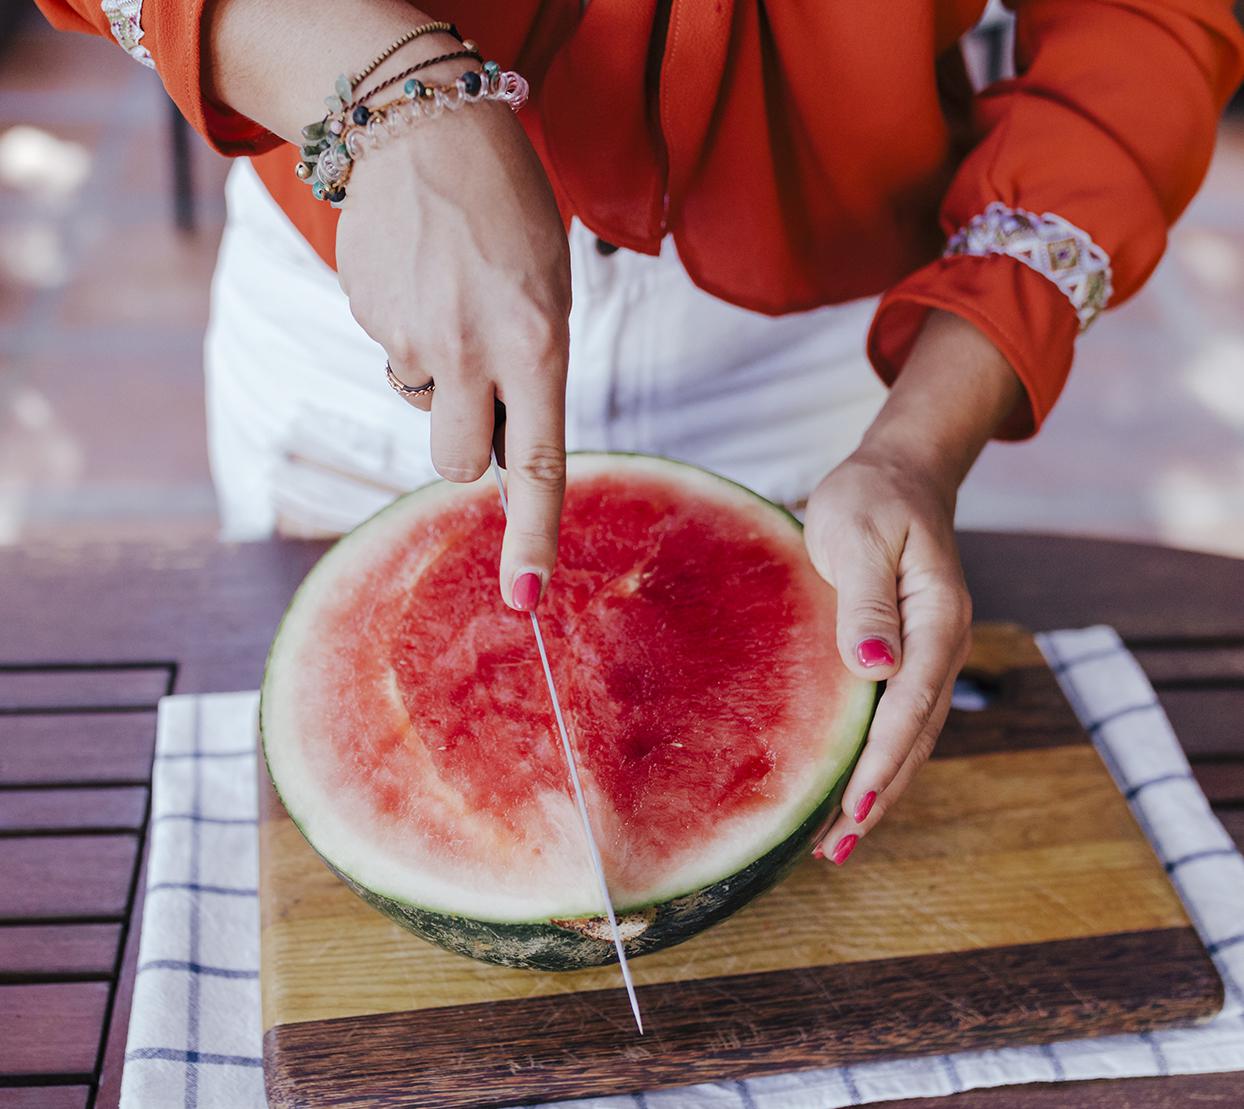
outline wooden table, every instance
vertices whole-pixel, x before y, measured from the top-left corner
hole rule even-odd
[[[255,688],[271,633],[294,587],[324,548],[320,543],[274,542],[241,546],[54,547],[0,552],[0,1109],[64,1109],[116,1105],[137,952],[156,704],[163,694]],[[964,560],[980,620],[1015,620],[1036,630],[1107,622],[1118,628],[1149,674],[1216,811],[1239,845],[1244,840],[1244,561],[1150,547],[1080,539],[971,533],[962,537]],[[1051,1109],[1069,1104],[1137,1108],[1244,1105],[1244,1074],[1077,1084],[1073,1096],[1065,1086],[1024,1086],[901,1103],[909,1109]]]

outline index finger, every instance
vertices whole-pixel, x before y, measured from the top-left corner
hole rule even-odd
[[[926,552],[926,582],[918,592],[908,595],[901,601],[903,654],[897,674],[887,683],[870,730],[868,740],[844,796],[844,810],[863,820],[878,799],[885,808],[885,794],[919,742],[933,743],[943,723],[946,705],[941,693],[964,663],[970,644],[970,611],[957,562],[938,565],[936,556]]]
[[[559,524],[564,493],[566,468],[564,420],[564,391],[553,380],[541,378],[534,381],[530,390],[506,397],[504,451],[507,473],[508,516],[499,569],[499,580],[503,597],[510,606],[525,612],[535,608],[555,565]]]

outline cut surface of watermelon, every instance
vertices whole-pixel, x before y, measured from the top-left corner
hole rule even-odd
[[[814,571],[793,517],[737,485],[689,466],[640,455],[572,455],[557,570],[540,607],[541,621],[614,901],[636,954],[680,940],[733,911],[780,876],[831,818],[871,720],[878,688],[846,671],[834,646],[835,595]],[[401,499],[338,542],[302,584],[274,642],[264,683],[261,722],[269,773],[289,813],[318,853],[364,897],[421,934],[475,957],[521,965],[562,967],[606,961],[613,956],[590,868],[529,620],[502,604],[495,577],[504,520],[491,478],[469,486],[436,483]]]

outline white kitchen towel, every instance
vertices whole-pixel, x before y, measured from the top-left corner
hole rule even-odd
[[[1220,1016],[1196,1027],[1005,1049],[920,1057],[559,1104],[564,1109],[821,1109],[1009,1084],[1244,1069],[1244,861],[1209,808],[1147,679],[1112,629],[1097,627],[1040,636],[1040,645],[1182,898],[1226,985],[1226,1005]],[[255,693],[170,697],[161,702],[153,788],[152,838],[139,958],[121,1096],[122,1109],[259,1109],[264,1106],[258,967]]]

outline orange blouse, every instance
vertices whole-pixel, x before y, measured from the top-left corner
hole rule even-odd
[[[428,0],[423,9],[456,22],[489,56],[529,77],[533,99],[521,114],[564,211],[613,244],[652,254],[669,233],[691,278],[706,291],[747,308],[774,315],[884,292],[867,342],[870,359],[886,382],[897,377],[929,308],[947,309],[972,321],[999,347],[1022,380],[1031,404],[1002,433],[1010,438],[1032,433],[1053,406],[1071,365],[1074,338],[1097,304],[1122,302],[1139,288],[1163,254],[1167,229],[1190,200],[1206,172],[1221,109],[1244,74],[1244,36],[1227,0],[1007,0],[1017,15],[1016,76],[972,96],[958,41],[980,16],[986,0],[872,0],[866,3],[762,3],[754,0],[453,0]],[[143,3],[91,0],[37,0],[55,26],[107,34],[154,67],[191,123],[223,154],[250,154],[271,193],[321,256],[333,264],[336,212],[315,199],[291,171],[298,153],[259,125],[204,99],[201,80],[200,27],[205,0],[147,0]],[[655,88],[645,78],[650,42],[663,46]]]

